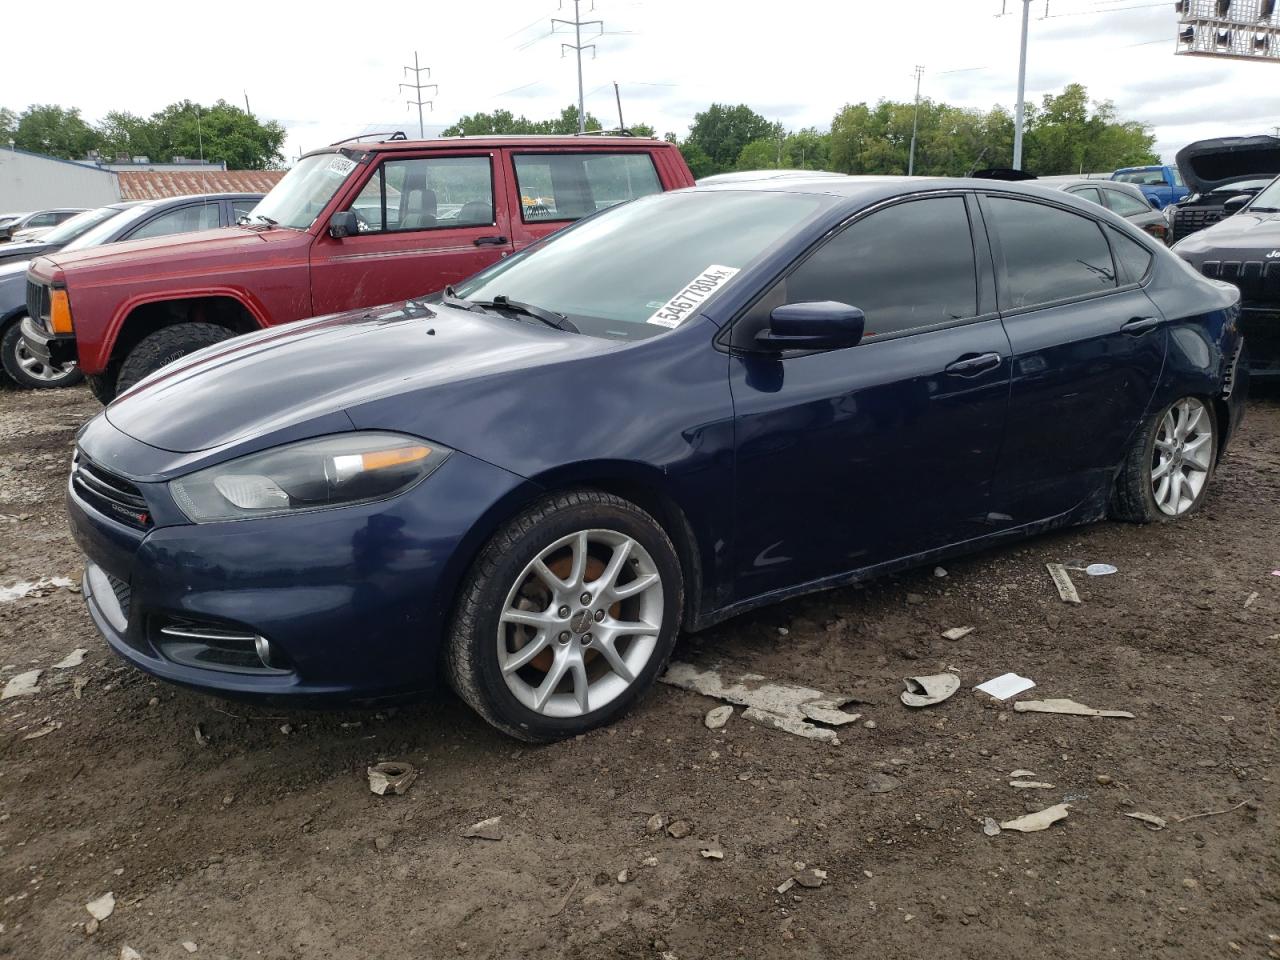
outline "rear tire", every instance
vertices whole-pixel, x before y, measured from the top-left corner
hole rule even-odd
[[[633,503],[600,491],[580,490],[553,495],[529,508],[500,529],[483,549],[460,588],[445,650],[446,673],[453,690],[490,724],[513,737],[530,742],[548,742],[573,736],[614,721],[628,710],[665,668],[678,634],[684,600],[681,570],[675,548],[659,523]]]
[[[102,374],[94,375],[88,374],[85,378],[91,392],[98,401],[105,406],[113,400],[116,394],[116,381],[118,372],[113,364],[105,369]]]
[[[164,327],[145,337],[131,349],[120,366],[112,397],[117,396],[131,388],[148,375],[192,352],[228,339],[235,335],[233,331],[215,324],[192,322]]]
[[[29,389],[53,389],[67,387],[77,384],[83,379],[83,375],[74,362],[58,367],[42,362],[28,351],[21,335],[21,315],[5,326],[0,336],[0,367],[3,371],[4,379],[10,384]]]
[[[1212,405],[1201,398],[1189,396],[1180,398],[1158,412],[1140,428],[1118,476],[1109,513],[1113,519],[1138,523],[1165,522],[1178,520],[1199,510],[1205,501],[1216,466],[1219,431]]]

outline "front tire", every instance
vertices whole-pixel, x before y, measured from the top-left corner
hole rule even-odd
[[[633,503],[600,491],[582,490],[554,495],[535,505],[505,525],[483,549],[462,586],[447,641],[446,671],[453,690],[488,722],[513,737],[531,742],[551,742],[604,725],[621,716],[652,684],[669,659],[680,626],[684,598],[681,570],[675,548],[659,523]]]
[[[1141,523],[1173,521],[1194,513],[1203,505],[1215,469],[1218,446],[1218,427],[1212,405],[1198,396],[1181,397],[1149,419],[1139,432],[1118,477],[1111,512],[1115,519]]]
[[[150,374],[192,352],[223,341],[235,335],[233,331],[215,324],[192,322],[164,327],[146,336],[131,349],[120,366],[111,399],[126,391]]]
[[[69,363],[60,366],[46,363],[29,352],[21,334],[21,316],[6,325],[0,337],[0,365],[7,380],[20,387],[32,389],[52,389],[68,387],[78,383],[84,378],[76,363]]]

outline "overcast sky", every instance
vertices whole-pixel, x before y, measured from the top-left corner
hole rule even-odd
[[[397,88],[416,48],[439,88],[425,122],[441,127],[463,114],[505,107],[533,118],[548,117],[577,98],[575,60],[560,51],[571,35],[551,35],[551,17],[572,17],[573,0],[388,0],[375,4],[224,0],[214,5],[135,0],[126,6],[74,0],[59,7],[55,57],[45,64],[11,65],[0,82],[0,104],[18,110],[34,102],[79,106],[90,121],[115,108],[145,115],[175,100],[250,102],[254,113],[285,125],[289,156],[384,123],[416,134],[417,116]],[[620,83],[624,119],[685,135],[694,113],[712,102],[744,103],[791,128],[826,126],[844,103],[913,96],[913,66],[924,65],[923,95],[980,109],[1015,99],[1020,0],[1008,0],[1011,15],[999,18],[1001,0],[819,0],[788,4],[741,0],[595,0],[583,0],[582,18],[604,20],[595,59],[583,58],[587,109],[610,125],[617,120],[611,81]],[[1115,100],[1122,116],[1154,125],[1158,151],[1170,161],[1179,146],[1201,137],[1272,132],[1280,122],[1280,63],[1245,63],[1174,55],[1174,4],[1142,0],[1048,0],[1034,0],[1026,94],[1032,101],[1073,81],[1084,82],[1093,98]],[[49,7],[28,3],[5,5],[5,35],[25,46],[26,38],[49,38]]]

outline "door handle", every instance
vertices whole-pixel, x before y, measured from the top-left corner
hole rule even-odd
[[[1140,336],[1157,327],[1162,320],[1158,317],[1137,317],[1131,319],[1122,325],[1121,329],[1124,333],[1136,336]]]
[[[509,238],[505,236],[499,235],[497,236],[484,236],[476,238],[473,242],[475,246],[503,245],[509,242]]]
[[[948,374],[958,376],[974,376],[981,373],[999,366],[1002,361],[1000,354],[991,352],[959,359],[946,366],[943,370]]]

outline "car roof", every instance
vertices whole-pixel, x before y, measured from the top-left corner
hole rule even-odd
[[[331,153],[342,148],[372,152],[396,152],[438,148],[455,148],[460,146],[487,148],[518,146],[533,147],[571,147],[590,150],[600,146],[614,148],[659,147],[675,149],[675,145],[655,138],[588,133],[583,135],[518,135],[514,134],[473,136],[443,137],[422,139],[368,140],[350,139],[333,143],[325,147],[311,151],[303,156]]]
[[[128,205],[156,207],[193,201],[213,201],[225,199],[261,199],[264,195],[260,193],[229,192],[225,193],[217,193],[195,194],[136,201]]]

